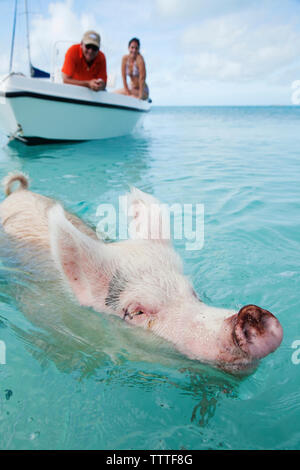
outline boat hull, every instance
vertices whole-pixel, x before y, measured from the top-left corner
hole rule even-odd
[[[150,104],[134,98],[104,91],[96,92],[83,87],[53,83],[44,79],[32,79],[17,75],[10,75],[0,84],[0,126],[9,137],[20,139],[27,143],[41,143],[51,141],[78,141],[110,138],[123,136],[132,132],[144,116],[150,109]]]

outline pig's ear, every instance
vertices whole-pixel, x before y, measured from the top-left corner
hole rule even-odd
[[[166,242],[170,242],[170,219],[167,206],[162,204],[154,197],[136,188],[132,187],[131,192],[127,194],[128,214],[128,227],[129,237],[132,239],[145,239],[158,240]]]
[[[63,276],[71,288],[81,305],[95,307],[97,300],[102,297],[102,290],[104,296],[109,282],[109,261],[107,257],[105,244],[92,239],[81,232],[70,223],[65,216],[63,208],[57,204],[50,209],[48,215],[51,250],[56,266]]]

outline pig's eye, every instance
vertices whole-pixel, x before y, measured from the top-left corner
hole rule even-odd
[[[124,319],[124,321],[127,316],[132,320],[134,316],[140,315],[144,314],[144,311],[143,310],[139,310],[135,312],[132,313],[127,310],[129,309],[123,309],[124,314],[123,319]]]

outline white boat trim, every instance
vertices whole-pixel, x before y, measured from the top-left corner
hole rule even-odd
[[[29,91],[4,92],[3,93],[0,89],[0,97],[11,98],[28,97],[35,98],[48,101],[53,101],[70,103],[74,103],[80,105],[102,107],[111,108],[115,108],[133,111],[138,112],[147,112],[150,110],[144,109],[140,109],[136,107],[132,107],[120,104],[115,104],[102,102],[92,101],[83,100],[75,98],[70,98],[37,93]]]
[[[70,103],[74,103],[80,105],[105,107],[123,109],[138,112],[148,112],[150,109],[150,107],[146,107],[136,106],[136,103],[125,104],[108,102],[104,100],[92,100],[79,98],[74,96],[74,97],[63,96],[52,94],[45,92],[44,93],[31,91],[32,90],[8,91],[2,91],[0,88],[0,97],[10,98],[29,97],[44,100]],[[37,79],[33,79],[34,81],[39,80]],[[72,87],[75,85],[71,85]],[[135,98],[132,99],[136,100]]]

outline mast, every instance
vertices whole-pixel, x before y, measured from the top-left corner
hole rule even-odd
[[[28,57],[29,69],[29,73],[31,76],[32,66],[31,62],[30,45],[29,26],[28,9],[28,7],[27,0],[23,0],[25,1],[25,8],[26,24],[26,28],[27,46]]]
[[[16,25],[17,11],[17,0],[15,0],[14,18],[13,25],[12,39],[11,46],[10,56],[9,73],[13,72],[12,71],[13,58],[14,50],[15,32]]]

